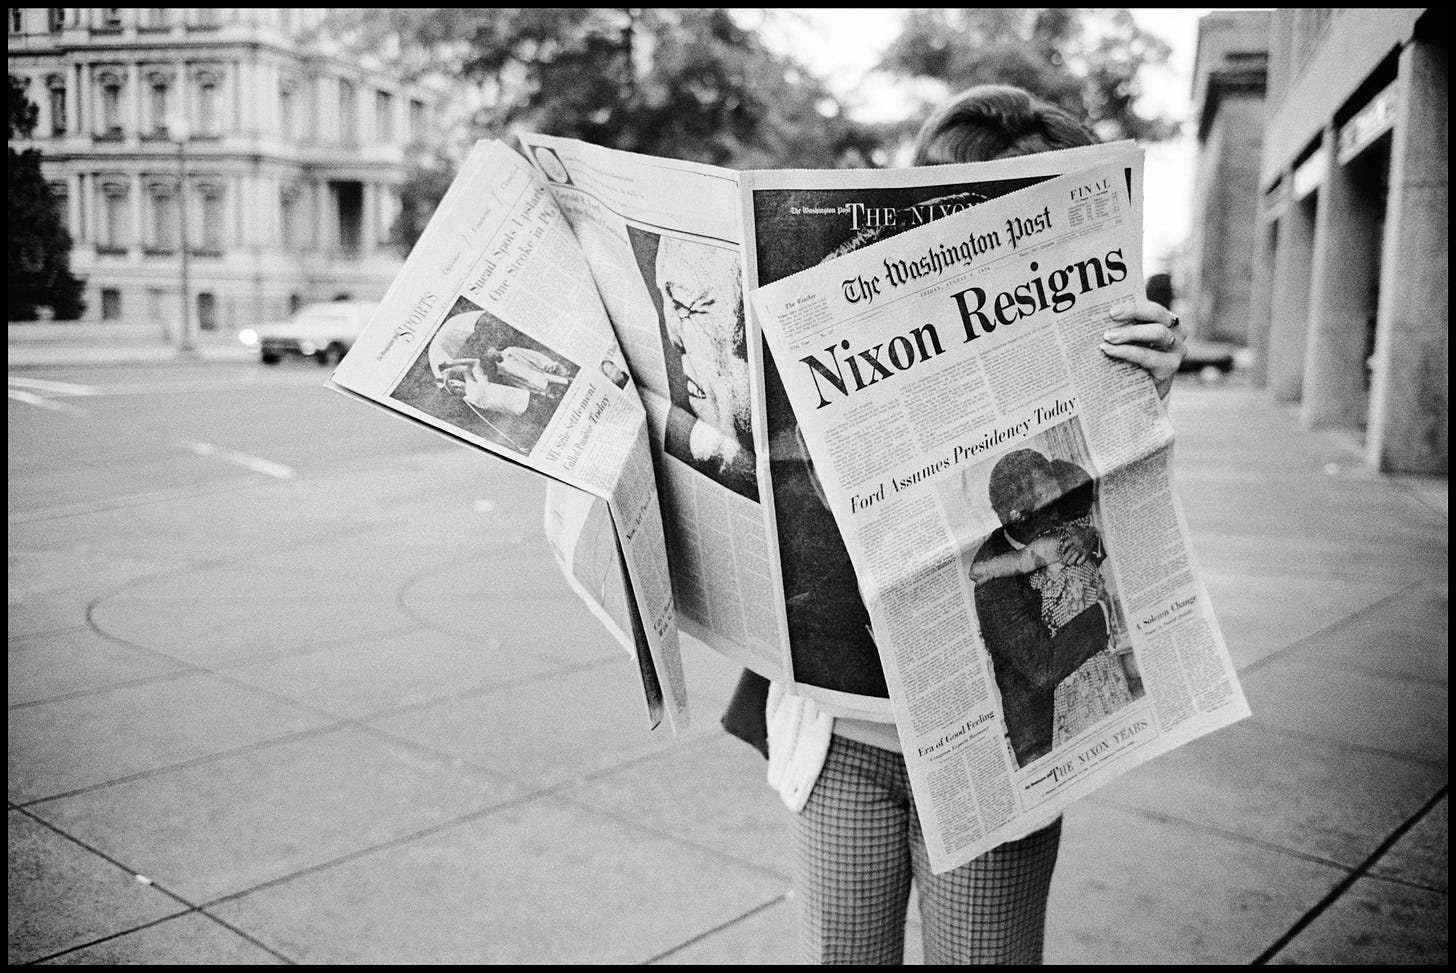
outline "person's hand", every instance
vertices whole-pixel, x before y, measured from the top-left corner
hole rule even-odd
[[[1059,560],[1066,566],[1076,566],[1086,561],[1092,550],[1084,532],[1077,530],[1071,530],[1060,536],[1060,543]]]
[[[1104,334],[1100,350],[1110,357],[1129,362],[1145,369],[1151,375],[1160,398],[1166,397],[1179,366],[1187,354],[1187,344],[1178,317],[1158,303],[1147,300],[1136,300],[1131,304],[1112,311],[1113,326]]]

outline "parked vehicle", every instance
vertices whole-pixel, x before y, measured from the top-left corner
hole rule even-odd
[[[349,349],[378,306],[377,302],[349,300],[316,303],[301,306],[289,320],[259,325],[239,331],[239,339],[245,346],[257,349],[261,363],[274,366],[285,356],[311,357],[324,366],[337,364]]]

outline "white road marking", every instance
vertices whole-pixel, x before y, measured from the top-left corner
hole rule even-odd
[[[17,389],[11,388],[7,390],[8,398],[30,405],[81,417],[89,415],[86,411],[67,403],[53,401],[45,397]]]
[[[259,473],[281,479],[289,479],[295,475],[291,468],[282,464],[236,452],[206,442],[189,442],[184,444],[186,448],[200,456],[215,456],[223,460],[246,468]]]
[[[30,389],[37,391],[69,396],[88,396],[97,394],[97,389],[93,386],[47,380],[43,379],[8,376],[8,386]]]

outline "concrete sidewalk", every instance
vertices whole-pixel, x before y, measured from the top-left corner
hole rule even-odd
[[[796,957],[787,813],[763,781],[763,761],[716,726],[737,672],[709,652],[687,651],[695,725],[680,739],[645,732],[629,665],[563,583],[540,535],[539,486],[499,463],[498,531],[427,529],[481,467],[468,451],[442,445],[394,469],[303,478],[173,504],[12,525],[9,678],[9,961],[88,963],[785,963]],[[1179,487],[1207,585],[1255,715],[1142,767],[1070,809],[1050,907],[1047,961],[1059,963],[1443,963],[1447,962],[1448,481],[1374,476],[1346,436],[1302,431],[1293,414],[1246,387],[1180,381],[1173,398]],[[209,524],[207,535],[179,553],[167,529],[183,519]],[[907,957],[919,962],[918,924]],[[15,552],[53,551],[43,563]]]

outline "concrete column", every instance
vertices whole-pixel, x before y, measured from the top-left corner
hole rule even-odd
[[[1267,388],[1275,401],[1294,402],[1300,399],[1302,391],[1309,302],[1315,201],[1310,198],[1295,200],[1291,196],[1279,220],[1271,303],[1271,323],[1267,356]]]
[[[1379,200],[1371,197],[1357,181],[1355,164],[1341,166],[1332,158],[1316,203],[1307,340],[1305,357],[1301,420],[1306,427],[1325,425],[1360,426],[1365,420],[1367,401],[1364,385],[1364,359],[1366,355],[1366,318],[1375,262],[1380,217]],[[1323,136],[1332,156],[1338,141],[1338,130],[1331,123]]]
[[[1448,243],[1448,71],[1444,44],[1414,40],[1400,54],[1396,113],[1392,137],[1391,181],[1382,258],[1381,292],[1377,317],[1376,359],[1367,440],[1367,463],[1382,471],[1445,474],[1448,469],[1448,314],[1449,308]]]
[[[1267,388],[1269,339],[1270,335],[1274,276],[1273,270],[1277,252],[1277,220],[1271,217],[1261,199],[1255,224],[1254,239],[1255,254],[1252,266],[1251,292],[1249,301],[1248,346],[1251,355],[1250,378],[1254,387]]]

